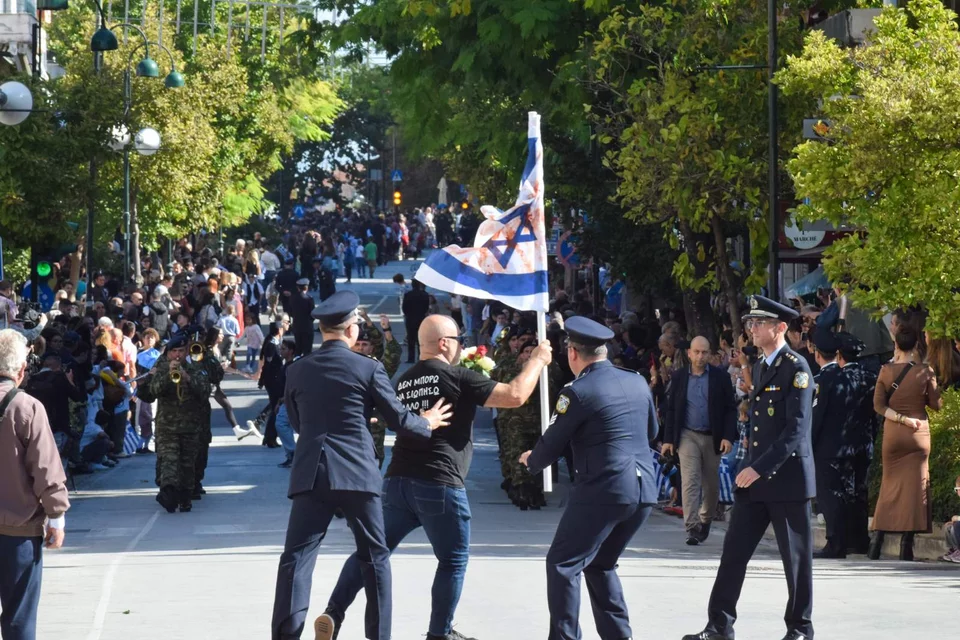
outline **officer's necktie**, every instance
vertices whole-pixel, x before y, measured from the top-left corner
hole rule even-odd
[[[768,364],[765,358],[761,363],[760,374],[761,379],[766,373],[768,368]]]

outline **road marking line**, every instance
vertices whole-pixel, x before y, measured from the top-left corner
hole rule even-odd
[[[376,311],[381,306],[388,300],[390,296],[383,296],[378,302],[369,309],[369,311]]]
[[[159,512],[155,512],[140,531],[129,543],[123,552],[114,557],[109,566],[105,575],[100,598],[96,611],[92,629],[88,635],[86,640],[99,640],[103,629],[107,609],[111,596],[113,583],[118,567],[127,554],[131,553],[142,539],[152,528],[159,516]]]

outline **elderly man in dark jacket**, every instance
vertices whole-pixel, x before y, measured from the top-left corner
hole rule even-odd
[[[667,454],[676,449],[679,455],[682,483],[682,501],[688,545],[696,545],[706,540],[716,511],[719,494],[719,465],[721,456],[731,451],[736,435],[737,412],[732,381],[727,373],[708,364],[711,351],[709,340],[699,335],[692,341],[687,353],[691,364],[687,368],[674,371],[667,391],[664,410],[664,431],[662,453]]]

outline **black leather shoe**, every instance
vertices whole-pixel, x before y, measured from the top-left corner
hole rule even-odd
[[[719,634],[703,631],[697,634],[683,636],[682,640],[727,640],[725,636]]]
[[[813,557],[817,559],[843,559],[846,557],[846,553],[837,550],[829,546],[825,546],[823,549],[814,553]]]
[[[700,541],[698,535],[693,531],[687,533],[686,544],[689,546],[694,546],[698,545]]]
[[[709,522],[705,523],[701,523],[699,529],[697,533],[697,538],[700,543],[706,542],[710,532],[711,524],[712,523]]]

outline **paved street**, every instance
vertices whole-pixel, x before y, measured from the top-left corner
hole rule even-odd
[[[68,517],[65,549],[46,554],[39,637],[43,640],[260,640],[268,638],[275,576],[289,508],[285,495],[288,471],[277,467],[284,454],[248,441],[237,443],[228,430],[222,410],[214,406],[214,441],[205,483],[208,493],[190,514],[166,514],[154,500],[154,457],[137,456],[113,470],[81,478]],[[472,557],[457,618],[458,630],[482,640],[546,638],[547,616],[543,559],[560,514],[566,482],[549,499],[549,507],[538,512],[519,512],[500,490],[495,438],[487,411],[480,413],[476,427],[476,453],[468,485],[473,513]],[[960,571],[943,564],[869,563],[862,558],[815,565],[815,622],[820,639],[929,638],[952,634],[960,591]],[[619,566],[638,639],[679,640],[680,635],[703,628],[706,602],[718,562],[722,534],[713,535],[704,547],[685,547],[680,520],[657,514],[637,536]],[[429,593],[435,561],[423,534],[412,535],[394,557],[394,639],[413,640],[424,636],[429,612]],[[739,639],[780,639],[786,590],[775,548],[766,542],[751,568],[740,605]],[[346,555],[352,550],[352,539],[343,521],[336,521],[323,545],[315,574],[311,616],[321,613]],[[402,326],[391,276],[400,270],[410,278],[410,263],[382,268],[377,283],[353,282],[372,315],[388,312],[398,330]],[[224,385],[242,422],[251,417],[266,400],[252,382],[233,375]],[[349,613],[341,640],[362,639],[362,594]],[[582,612],[585,639],[596,640],[585,590]]]

